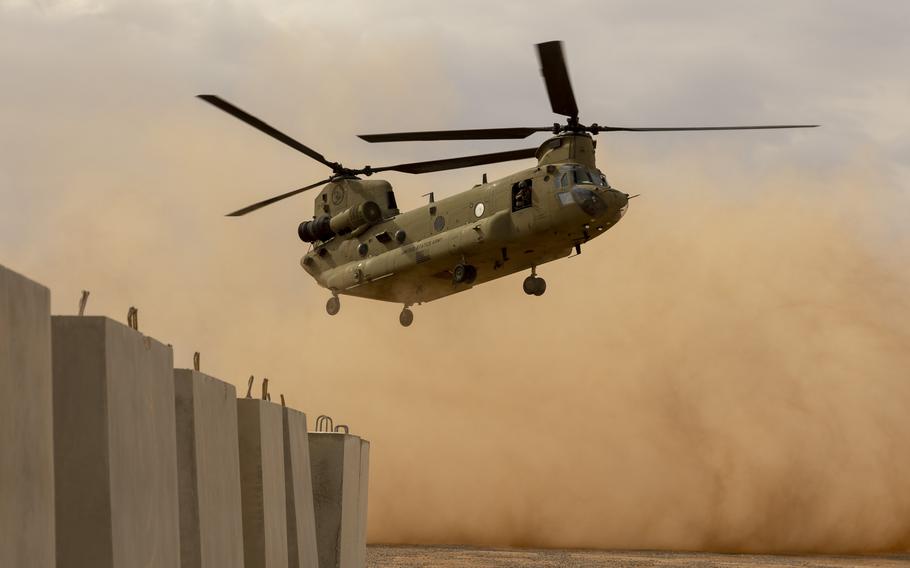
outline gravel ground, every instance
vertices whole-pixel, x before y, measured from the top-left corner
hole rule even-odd
[[[910,554],[893,555],[845,556],[794,556],[664,552],[656,551],[616,551],[481,549],[449,546],[443,547],[373,545],[368,547],[367,568],[410,568],[423,567],[446,568],[570,568],[614,567],[618,568],[661,567],[701,568],[714,567],[783,567],[828,568],[864,567],[910,567]]]

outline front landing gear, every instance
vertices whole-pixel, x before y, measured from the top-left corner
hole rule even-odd
[[[413,322],[414,317],[413,313],[408,306],[405,306],[400,314],[399,319],[401,325],[405,327],[410,326]]]
[[[337,296],[333,295],[326,303],[326,310],[329,315],[333,316],[340,312],[340,300]]]
[[[528,295],[541,296],[545,293],[547,285],[544,279],[536,275],[536,267],[532,267],[532,274],[526,278],[523,283],[523,291]]]

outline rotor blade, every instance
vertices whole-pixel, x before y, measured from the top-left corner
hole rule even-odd
[[[259,119],[253,116],[216,95],[205,94],[196,96],[264,133],[278,140],[317,161],[331,168],[335,171],[340,165],[330,162],[321,154],[278,130]]]
[[[753,126],[721,126],[699,127],[647,127],[643,128],[625,127],[599,126],[598,130],[604,132],[619,131],[642,132],[665,131],[700,131],[723,130],[744,130],[767,129],[811,128],[817,127],[820,125],[755,125]]]
[[[298,194],[318,186],[330,182],[331,178],[326,179],[298,189],[264,200],[243,208],[226,215],[234,217],[241,216],[266,206],[284,199]]]
[[[357,135],[361,139],[371,143],[384,142],[411,141],[457,140],[504,139],[523,139],[536,132],[547,131],[553,131],[553,126],[547,127],[527,127],[505,128],[473,129],[391,133]]]
[[[418,174],[455,169],[522,159],[536,157],[537,148],[524,149],[445,159],[395,165],[375,168],[371,168],[371,172],[390,171],[395,171],[412,174]]]
[[[570,81],[560,40],[537,44],[541,71],[545,81],[553,112],[574,118],[578,118],[578,109]]]

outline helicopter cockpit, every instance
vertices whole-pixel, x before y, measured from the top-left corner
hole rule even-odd
[[[577,185],[593,185],[599,188],[611,188],[606,178],[599,170],[587,168],[579,165],[569,165],[560,168],[561,171],[557,179],[558,186],[569,189]]]
[[[610,186],[605,176],[598,170],[574,164],[561,167],[555,178],[558,190],[557,196],[563,206],[574,204],[578,205],[582,210],[593,218],[601,217],[609,212],[613,194],[619,193]],[[624,207],[620,212],[621,217],[625,212]]]

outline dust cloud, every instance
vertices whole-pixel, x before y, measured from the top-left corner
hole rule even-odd
[[[583,248],[581,256],[541,267],[550,287],[541,299],[520,292],[522,275],[514,275],[464,294],[415,308],[415,326],[400,329],[395,305],[343,298],[341,314],[331,319],[322,311],[327,294],[306,278],[296,261],[305,249],[293,240],[296,221],[309,214],[309,200],[238,222],[220,219],[217,208],[189,192],[183,207],[172,207],[153,193],[108,193],[86,182],[43,221],[45,239],[34,239],[11,266],[51,286],[55,313],[73,313],[82,288],[93,290],[88,311],[123,319],[129,305],[139,305],[142,331],[175,345],[175,365],[187,368],[194,350],[202,351],[202,370],[244,388],[248,375],[269,376],[272,390],[311,416],[327,413],[372,441],[369,542],[776,552],[847,552],[906,550],[910,545],[910,412],[910,304],[906,231],[881,222],[906,205],[892,187],[843,170],[817,181],[793,174],[745,180],[733,195],[723,187],[730,175],[688,171],[681,161],[662,164],[665,175],[647,174],[631,160],[616,168],[613,183],[631,193],[642,192],[618,227]],[[225,171],[205,170],[211,149],[199,144],[198,166],[177,173],[191,186],[232,186]],[[217,152],[248,160],[227,141]],[[192,153],[198,132],[183,131]]]
[[[906,451],[910,430],[910,331],[906,243],[873,226],[881,198],[857,194],[846,180],[815,190],[780,177],[757,183],[754,196],[734,202],[706,182],[677,184],[675,198],[652,191],[640,198],[616,232],[586,247],[581,257],[541,269],[551,286],[543,301],[519,294],[519,276],[417,311],[416,328],[400,334],[389,321],[371,322],[369,332],[323,354],[328,359],[356,351],[359,365],[340,365],[344,373],[358,374],[360,429],[375,440],[370,529],[372,542],[783,552],[846,552],[904,550],[910,545],[910,452]],[[403,345],[380,339],[390,334]]]

